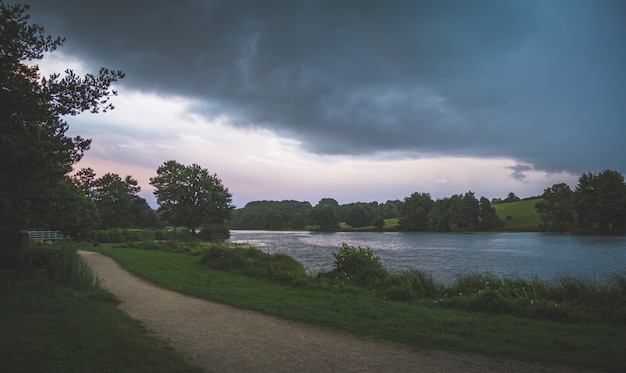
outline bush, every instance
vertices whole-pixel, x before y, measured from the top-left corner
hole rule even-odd
[[[214,241],[222,241],[227,240],[230,236],[230,231],[227,225],[219,224],[217,225],[210,225],[202,228],[202,229],[198,234],[198,238],[203,240]]]
[[[76,249],[70,247],[51,245],[42,245],[29,248],[22,253],[20,271],[22,278],[45,278],[45,281],[37,281],[42,285],[46,286],[51,285],[57,285],[77,290],[85,290],[99,285],[99,280],[93,273],[91,269],[82,259],[78,254]]]
[[[252,277],[264,278],[284,284],[288,285],[297,286],[307,282],[309,277],[304,266],[299,262],[287,255],[283,254],[269,254],[248,245],[239,245],[213,244],[207,251],[202,258],[202,262],[210,268],[220,270],[234,271]]]
[[[379,257],[374,256],[372,250],[366,247],[356,247],[343,243],[342,247],[339,252],[333,253],[334,261],[333,273],[337,276],[364,288],[373,289],[381,286],[385,280],[389,279],[389,274],[382,264]]]
[[[390,285],[384,290],[385,297],[393,300],[406,301],[414,300],[425,295],[425,290],[420,278],[411,272],[402,272],[391,277]]]
[[[90,236],[90,240],[100,243],[116,243],[135,242],[151,240],[155,240],[155,232],[150,230],[122,229],[112,229],[110,230],[94,230]]]

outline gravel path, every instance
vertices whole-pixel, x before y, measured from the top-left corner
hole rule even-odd
[[[492,359],[480,356],[464,355],[438,351],[417,352],[395,344],[360,338],[344,333],[284,320],[257,312],[243,310],[190,297],[159,288],[138,278],[123,270],[112,259],[94,252],[80,251],[81,255],[101,280],[102,286],[120,300],[120,309],[131,317],[139,320],[159,337],[168,340],[173,348],[207,371],[222,372],[526,372],[533,371],[552,372],[561,371],[510,361]]]

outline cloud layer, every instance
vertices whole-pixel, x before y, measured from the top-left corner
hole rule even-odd
[[[122,69],[128,74],[123,84],[137,90],[186,97],[197,103],[189,109],[210,119],[226,114],[234,125],[247,128],[267,128],[282,136],[298,140],[307,151],[318,154],[345,155],[399,154],[416,158],[434,156],[508,157],[541,170],[579,172],[609,168],[625,171],[626,149],[622,143],[626,136],[626,5],[616,1],[363,1],[353,2],[319,1],[113,1],[101,2],[32,0],[31,12],[50,32],[68,36],[63,51],[81,58],[87,64]],[[525,170],[514,170],[513,177]]]

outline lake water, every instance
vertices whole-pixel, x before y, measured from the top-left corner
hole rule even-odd
[[[331,253],[339,251],[343,242],[355,246],[367,246],[379,257],[386,268],[391,271],[418,269],[432,273],[435,279],[445,283],[450,282],[456,274],[463,273],[489,271],[500,276],[513,276],[527,278],[534,276],[547,281],[564,274],[589,276],[603,283],[611,273],[626,271],[626,236],[580,236],[564,234],[522,233],[446,234],[424,233],[397,233],[344,232],[330,233],[258,231],[231,231],[231,242],[247,242],[267,252],[288,254],[305,265],[312,272],[332,270],[334,259]]]

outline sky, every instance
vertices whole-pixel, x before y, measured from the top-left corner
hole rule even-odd
[[[61,72],[70,67],[78,72],[96,72],[102,66],[126,72],[126,78],[116,84],[119,96],[114,98],[115,111],[69,117],[70,133],[93,139],[92,146],[76,168],[92,167],[100,177],[108,172],[134,176],[142,188],[141,196],[156,208],[149,180],[166,160],[199,165],[217,175],[232,194],[237,208],[256,200],[296,200],[316,203],[322,198],[334,198],[340,203],[401,200],[415,192],[429,192],[434,199],[472,191],[479,197],[504,198],[511,191],[522,197],[540,195],[545,188],[562,181],[574,187],[581,173],[613,169],[626,174],[626,3],[618,0],[370,1],[222,1],[162,0],[138,1],[30,0],[32,20],[44,26],[47,33],[66,37],[64,45],[38,63],[44,72]]]

